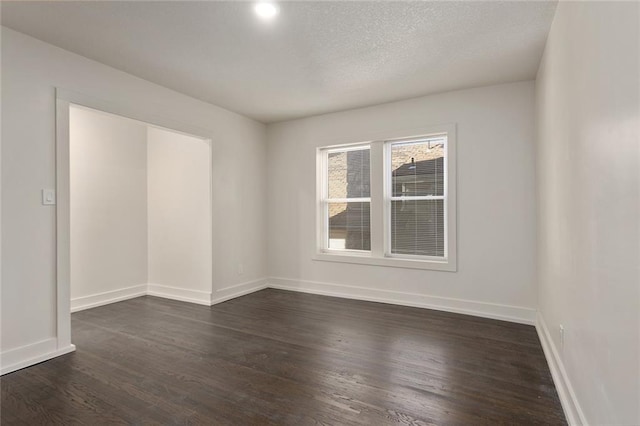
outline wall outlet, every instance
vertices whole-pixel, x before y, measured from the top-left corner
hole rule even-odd
[[[560,349],[563,350],[564,348],[564,340],[565,335],[564,331],[564,327],[561,323],[561,325],[559,325],[559,329],[560,345]]]
[[[243,263],[238,263],[237,271],[238,275],[243,275],[244,271],[244,268]]]

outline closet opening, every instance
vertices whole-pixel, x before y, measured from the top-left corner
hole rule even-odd
[[[58,258],[58,335],[71,341],[71,313],[77,312],[147,295],[207,305],[211,304],[212,282],[212,222],[211,139],[94,108],[58,99],[58,180],[57,184]],[[140,309],[145,309],[146,298],[139,300]],[[118,306],[113,306],[115,319]]]

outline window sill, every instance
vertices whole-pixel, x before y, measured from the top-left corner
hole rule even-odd
[[[315,261],[322,261],[379,266],[402,268],[430,270],[453,272],[457,272],[455,261],[451,259],[439,261],[437,260],[423,260],[389,257],[373,257],[367,254],[354,254],[332,253],[321,252],[315,254],[312,259]]]

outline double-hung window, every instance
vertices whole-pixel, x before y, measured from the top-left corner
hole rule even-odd
[[[329,251],[367,252],[371,250],[370,203],[370,145],[357,145],[325,150],[323,154],[324,174],[322,181],[322,204],[324,248]]]
[[[388,181],[386,200],[389,224],[388,246],[386,252],[390,256],[443,259],[446,252],[445,224],[446,220],[446,201],[445,188],[446,170],[445,165],[446,135],[429,138],[423,138],[387,143],[387,162],[389,167],[385,177]]]
[[[455,126],[441,126],[406,135],[398,134],[357,144],[332,146],[318,149],[318,235],[316,259],[342,262],[451,271],[456,271],[455,136]]]

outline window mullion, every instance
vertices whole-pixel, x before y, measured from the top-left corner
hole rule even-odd
[[[371,142],[370,161],[370,178],[371,204],[370,208],[371,238],[371,254],[375,257],[384,257],[384,229],[385,231],[384,219],[384,142]]]
[[[328,198],[324,201],[327,203],[343,203],[362,202],[370,202],[372,198],[368,197],[361,197],[359,198]]]

